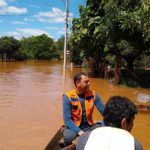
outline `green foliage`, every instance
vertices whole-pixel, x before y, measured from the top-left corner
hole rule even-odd
[[[33,43],[32,45],[33,41],[33,37],[28,37],[30,38],[24,38],[19,42],[21,42],[21,46],[20,50],[22,54],[24,59],[34,59],[34,52],[32,48]]]
[[[64,49],[64,36],[63,35],[55,42],[55,46],[58,51],[63,51]]]
[[[60,54],[58,50],[56,48],[60,47],[59,42],[56,45],[53,40],[53,39],[44,34],[41,34],[43,35],[28,37],[30,38],[24,38],[19,41],[12,37],[1,37],[0,40],[0,54],[2,62],[5,59],[9,61],[12,60],[18,60],[33,59],[46,60],[50,60],[51,58],[55,58],[60,59]],[[61,49],[62,47],[62,40],[64,39],[61,39]]]
[[[136,87],[149,88],[150,86],[150,77],[149,79],[150,74],[150,70],[146,70],[148,71],[141,69],[137,69],[135,72],[135,74],[139,77],[138,79],[132,78],[134,77],[125,70],[122,70],[122,74],[120,82],[122,85],[132,87]]]
[[[106,62],[110,62],[109,63],[113,68],[115,65],[115,56],[107,55],[105,58]]]
[[[0,40],[0,48],[1,60],[3,61],[4,59],[8,61],[13,60],[15,55],[19,49],[20,47],[20,42],[14,38],[13,37],[9,37],[5,36],[6,37],[1,37]]]
[[[37,36],[34,37],[34,36],[27,38],[22,39],[22,52],[24,52],[24,53],[28,59],[32,59],[45,60],[49,60],[54,57],[56,57],[56,47],[55,47],[53,39],[52,39],[46,35],[45,34],[41,34],[43,35]]]
[[[44,35],[37,36],[33,38],[32,46],[34,54],[34,58],[37,59],[42,60],[42,59],[46,60],[50,60],[51,59],[53,54],[55,53],[55,49],[53,41],[53,39],[49,38],[47,35],[43,34]]]
[[[126,62],[131,69],[133,69],[133,65],[136,60],[140,59],[140,55],[145,54],[150,54],[150,10],[150,0],[115,0],[117,1],[112,0],[108,1],[109,0],[87,0],[86,7],[80,6],[79,11],[80,9],[80,18],[74,18],[72,23],[73,23],[71,38],[71,42],[72,50],[79,52],[84,51],[86,57],[92,57],[99,61],[107,59],[107,55],[111,56],[115,56],[121,58],[122,62]],[[72,57],[78,57],[77,55]]]

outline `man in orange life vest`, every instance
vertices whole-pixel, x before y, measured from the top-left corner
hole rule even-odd
[[[63,131],[63,137],[65,145],[66,146],[72,143],[73,140],[78,136],[82,135],[85,131],[94,129],[95,128],[101,125],[99,124],[94,124],[92,117],[94,106],[96,106],[98,110],[102,115],[104,110],[104,105],[100,98],[98,94],[94,93],[96,92],[89,89],[90,84],[88,76],[84,73],[82,72],[77,74],[74,77],[74,81],[75,89],[72,90],[64,94],[63,99],[63,114],[65,127]]]

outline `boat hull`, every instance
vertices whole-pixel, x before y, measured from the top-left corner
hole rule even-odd
[[[59,145],[59,141],[60,141],[62,135],[61,132],[61,127],[56,133],[49,143],[48,144],[44,150],[60,150],[61,149]]]

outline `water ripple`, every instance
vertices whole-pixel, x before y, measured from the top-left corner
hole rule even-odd
[[[150,94],[140,93],[138,93],[136,97],[136,99],[138,102],[145,103],[150,102]]]

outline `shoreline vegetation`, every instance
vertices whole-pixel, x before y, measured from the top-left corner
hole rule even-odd
[[[50,60],[54,58],[59,60],[63,59],[61,57],[63,53],[64,36],[62,36],[56,41],[53,39],[44,34],[37,36],[32,36],[27,38],[23,38],[19,40],[18,40],[13,37],[6,36],[2,37],[0,37],[0,60],[3,61],[8,61],[6,62],[15,61],[34,60]]]
[[[81,66],[79,65],[74,65],[74,67],[81,67],[83,72],[85,72],[90,76],[92,77],[103,78],[107,80],[108,80],[108,82],[112,83],[112,84],[124,86],[131,87],[146,88],[150,88],[150,67],[146,67],[141,65],[139,66],[134,67],[134,71],[133,69],[132,71],[126,68],[121,67],[119,74],[119,82],[116,84],[115,81],[115,67],[110,66],[112,65],[104,64],[100,69],[100,66],[98,70],[95,66],[91,66],[94,64],[88,64],[91,62],[86,61],[86,65],[84,61]]]
[[[101,1],[99,2],[95,1],[87,0],[86,6],[80,6],[80,14],[79,18],[74,18],[72,22],[72,31],[70,39],[72,55],[72,61],[77,64],[79,64],[85,61],[84,67],[88,70],[86,67],[86,61],[89,62],[89,66],[92,70],[92,74],[96,76],[101,76],[113,83],[117,85],[122,84],[126,86],[150,88],[149,74],[149,70],[145,70],[145,67],[150,69],[150,28],[149,21],[150,16],[148,13],[150,6],[150,2],[140,0],[138,1],[124,1],[119,2],[117,1],[111,1],[107,2]]]

